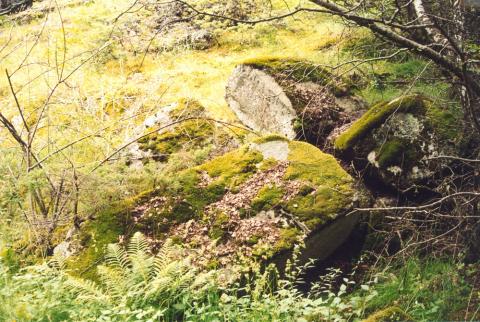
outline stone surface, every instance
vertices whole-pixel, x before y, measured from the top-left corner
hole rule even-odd
[[[264,159],[273,159],[279,161],[287,161],[289,153],[289,146],[288,142],[279,140],[277,141],[272,141],[253,145],[253,148],[256,149],[262,153]]]
[[[226,98],[227,102],[242,123],[255,130],[264,133],[278,133],[290,139],[294,139],[296,135],[292,125],[296,115],[291,102],[280,85],[276,82],[274,78],[263,71],[259,70],[247,65],[241,65],[236,67],[227,84]]]
[[[261,133],[274,133],[282,135],[290,139],[300,139],[321,147],[325,145],[327,137],[337,128],[359,117],[364,107],[364,103],[358,98],[349,94],[349,89],[347,85],[327,71],[310,63],[282,59],[266,58],[246,62],[236,67],[228,81],[226,88],[226,101],[242,123]]]

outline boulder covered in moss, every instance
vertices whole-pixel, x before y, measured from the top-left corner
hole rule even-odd
[[[389,102],[382,102],[373,106],[360,118],[335,138],[335,148],[338,154],[349,160],[353,160],[357,168],[366,169],[368,174],[389,186],[402,191],[413,190],[425,186],[435,186],[438,182],[435,178],[442,178],[441,174],[448,164],[445,159],[434,159],[442,155],[458,155],[463,137],[462,116],[460,108],[455,106],[442,106],[423,96],[417,95],[399,97]]]
[[[144,123],[144,131],[145,136],[140,139],[136,151],[132,151],[133,154],[142,155],[142,158],[152,158],[157,161],[165,162],[172,154],[197,150],[208,149],[208,153],[220,154],[229,149],[237,144],[231,132],[227,132],[219,123],[214,122],[203,106],[194,100],[182,99],[175,103],[163,107],[154,115],[147,118]],[[237,136],[241,136],[241,133],[237,130]]]
[[[228,82],[226,89],[226,99],[230,107],[244,124],[261,133],[276,133],[291,139],[297,139],[304,140],[317,146],[322,146],[329,134],[336,128],[351,121],[361,115],[364,105],[360,99],[354,96],[350,92],[352,86],[339,77],[337,77],[325,69],[312,63],[288,59],[266,58],[260,58],[244,62],[236,67]]]
[[[186,170],[171,177],[156,190],[140,198],[132,212],[133,230],[140,230],[159,243],[166,238],[171,238],[194,250],[199,264],[210,267],[228,265],[245,259],[276,260],[282,265],[295,244],[305,242],[307,246],[304,253],[304,257],[325,258],[345,241],[355,226],[358,218],[354,216],[344,216],[355,207],[364,206],[368,199],[365,193],[348,173],[344,171],[333,156],[322,152],[308,143],[288,140],[282,137],[270,136],[239,148],[196,167]]]

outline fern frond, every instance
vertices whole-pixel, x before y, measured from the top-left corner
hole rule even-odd
[[[64,271],[66,267],[66,259],[64,256],[58,255],[54,255],[49,262],[49,266],[53,268],[58,271]]]
[[[130,263],[131,263],[131,277],[134,281],[138,282],[143,281],[148,281],[150,278],[150,273],[152,269],[154,262],[154,257],[149,254],[150,248],[148,242],[143,234],[139,232],[136,232],[129,243],[127,251]]]
[[[77,296],[86,299],[94,301],[106,301],[110,302],[109,298],[103,291],[96,283],[92,281],[74,277],[68,276],[65,282],[66,288],[68,289]]]
[[[177,248],[173,245],[173,241],[171,239],[167,239],[160,249],[155,257],[154,267],[154,271],[153,272],[155,276],[174,260],[172,255],[176,249]]]
[[[150,282],[150,286],[146,294],[146,298],[168,299],[169,301],[182,295],[185,290],[189,289],[194,281],[195,277],[194,271],[187,261],[172,261],[166,264],[162,270],[158,270],[154,279]]]
[[[97,271],[107,294],[112,295],[113,298],[120,298],[124,296],[128,288],[126,279],[123,271],[116,267],[111,267],[102,265],[97,267]]]
[[[106,257],[106,261],[109,266],[116,267],[120,269],[123,273],[127,273],[128,269],[131,265],[131,263],[128,255],[124,248],[121,247],[117,244],[109,244],[107,248]]]
[[[144,255],[148,253],[149,253],[150,249],[148,242],[144,235],[140,232],[136,232],[131,239],[129,243],[127,251],[129,256],[133,256]]]

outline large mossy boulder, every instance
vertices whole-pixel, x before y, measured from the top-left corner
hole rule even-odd
[[[140,230],[155,240],[160,242],[166,238],[171,238],[197,251],[197,261],[204,266],[228,265],[242,259],[255,257],[265,260],[275,260],[282,265],[295,244],[305,242],[307,246],[304,253],[304,257],[325,258],[346,240],[358,220],[357,216],[346,216],[354,207],[365,205],[368,199],[365,193],[348,173],[343,170],[334,157],[307,143],[271,136],[244,146],[197,167],[186,170],[173,176],[158,189],[139,198],[132,214],[133,231]]]
[[[230,107],[244,124],[261,133],[276,133],[291,139],[301,139],[318,146],[322,146],[329,134],[336,128],[357,118],[365,106],[360,99],[350,94],[351,85],[343,79],[335,76],[325,69],[312,63],[289,59],[269,58],[259,58],[244,62],[236,67],[231,76],[226,87],[226,100]]]
[[[334,143],[337,153],[347,160],[353,160],[357,167],[367,171],[366,173],[387,185],[402,191],[413,190],[423,186],[435,186],[442,177],[441,173],[448,165],[444,159],[434,159],[440,155],[458,155],[463,137],[463,118],[460,108],[453,106],[442,106],[421,95],[412,95],[398,98],[388,102],[382,102],[373,106],[359,119],[336,138]]]

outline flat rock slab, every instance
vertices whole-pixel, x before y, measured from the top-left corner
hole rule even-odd
[[[273,159],[277,161],[288,161],[289,150],[290,151],[288,142],[284,141],[271,141],[260,144],[254,144],[253,147],[262,153],[264,159]]]

